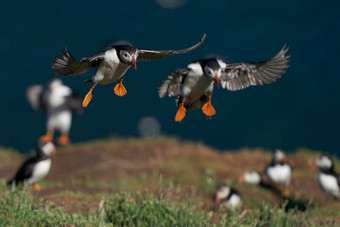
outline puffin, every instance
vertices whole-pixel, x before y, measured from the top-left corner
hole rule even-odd
[[[255,171],[256,170],[251,170],[246,172],[242,175],[239,176],[238,181],[240,183],[245,182],[252,185],[261,185],[259,184],[263,183],[262,178],[259,172]]]
[[[226,208],[228,209],[232,209],[236,208],[240,206],[242,202],[241,196],[238,191],[232,188],[225,184],[221,184],[217,186],[215,196],[215,202],[217,205],[221,205]]]
[[[326,155],[322,155],[312,162],[312,169],[315,169],[315,165],[317,165],[319,169],[319,173],[317,179],[319,184],[323,191],[338,199],[340,198],[340,175],[334,171],[334,165],[333,161],[330,156]]]
[[[276,184],[282,184],[286,187],[285,188],[283,192],[283,195],[288,196],[289,194],[289,190],[290,180],[292,172],[292,167],[287,162],[285,154],[282,150],[278,149],[277,149],[273,152],[272,156],[272,160],[270,164],[266,166],[265,171],[266,176],[267,176],[270,181]]]
[[[268,60],[254,63],[242,63],[230,64],[225,62],[221,59],[213,58],[200,59],[192,62],[183,69],[179,68],[174,72],[168,74],[168,78],[163,82],[158,91],[160,98],[163,98],[167,92],[169,97],[174,96],[178,96],[176,103],[178,110],[175,116],[175,121],[180,123],[186,115],[188,109],[196,109],[202,107],[202,111],[209,119],[217,113],[211,103],[214,84],[219,88],[220,84],[222,88],[232,91],[240,90],[252,86],[267,84],[274,82],[284,74],[289,66],[288,64],[290,57],[286,55],[289,48],[285,45],[275,56]]]
[[[47,86],[41,85],[32,85],[27,88],[26,93],[26,97],[29,103],[33,109],[42,111],[46,111],[47,115],[47,131],[44,136],[40,137],[40,141],[45,142],[49,142],[53,140],[55,130],[59,130],[61,132],[61,136],[58,138],[58,142],[61,146],[70,143],[69,132],[71,125],[72,116],[72,112],[75,112],[79,114],[83,114],[82,101],[81,96],[75,93],[58,78],[54,78],[48,82]]]
[[[85,82],[91,83],[91,87],[84,99],[82,105],[86,108],[92,99],[92,92],[97,84],[105,85],[119,81],[119,82],[114,88],[114,93],[120,97],[126,95],[127,91],[123,84],[124,75],[131,66],[136,70],[137,68],[136,61],[145,61],[154,60],[165,57],[189,52],[201,46],[207,36],[204,34],[200,41],[188,48],[179,50],[159,50],[141,49],[137,48],[132,45],[114,45],[108,47],[98,54],[90,57],[85,57],[78,61],[72,56],[68,48],[66,46],[66,51],[60,50],[62,57],[56,57],[56,61],[52,65],[54,72],[58,75],[78,75],[87,72],[91,67],[96,67],[96,72],[92,78],[84,81]]]
[[[40,186],[35,183],[46,177],[50,170],[51,166],[51,160],[50,156],[56,153],[56,149],[55,145],[51,142],[40,142],[37,149],[35,156],[28,159],[22,164],[12,179],[8,180],[7,185],[11,187],[13,192],[15,190],[17,185],[22,184],[26,181],[27,185],[33,185],[34,190],[41,190]]]

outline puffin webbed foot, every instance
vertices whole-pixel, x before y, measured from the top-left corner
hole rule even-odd
[[[115,86],[114,91],[114,92],[116,95],[121,97],[127,94],[127,91],[122,82],[123,80],[123,78],[121,78],[119,83]]]
[[[184,106],[184,104],[185,100],[183,98],[181,105],[176,114],[175,119],[176,122],[181,122],[186,115],[187,110]]]
[[[204,104],[202,108],[202,112],[210,119],[212,116],[216,114],[216,112],[214,108],[211,103],[211,98],[210,96],[208,102]]]
[[[34,190],[39,191],[41,190],[41,187],[37,184],[35,183],[32,185]]]
[[[83,107],[87,107],[90,102],[92,99],[92,92],[95,86],[95,85],[96,84],[92,85],[89,91],[85,97],[82,104]]]

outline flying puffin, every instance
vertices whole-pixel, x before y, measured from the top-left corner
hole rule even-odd
[[[215,202],[217,205],[221,205],[226,208],[231,209],[236,208],[240,206],[242,202],[241,195],[234,189],[230,187],[225,184],[221,184],[217,186],[217,187],[215,195]]]
[[[331,195],[336,198],[340,198],[340,175],[334,171],[334,164],[332,160],[329,156],[325,155],[323,155],[318,158],[312,163],[312,169],[315,169],[315,165],[319,166],[318,182],[321,188],[327,193]]]
[[[13,178],[7,182],[7,185],[11,186],[13,192],[17,185],[25,182],[29,185],[33,184],[33,188],[40,191],[40,186],[35,183],[47,176],[48,172],[50,171],[51,165],[51,161],[50,156],[56,153],[56,149],[55,145],[51,142],[46,142],[48,143],[41,142],[39,145],[35,156],[28,159],[23,163]]]
[[[54,132],[56,130],[60,130],[61,135],[58,139],[58,143],[61,145],[65,145],[70,142],[69,137],[69,132],[71,125],[72,115],[72,111],[76,111],[80,115],[83,111],[81,104],[81,100],[80,96],[74,93],[68,86],[64,85],[60,79],[52,79],[45,88],[43,85],[33,85],[28,88],[26,92],[26,97],[33,109],[46,111],[48,116],[47,123],[47,134],[39,138],[44,142],[49,142],[53,140]]]
[[[287,196],[289,194],[289,190],[288,188],[290,184],[290,180],[292,172],[292,168],[287,162],[286,157],[283,151],[278,149],[273,153],[271,162],[265,169],[265,173],[271,182],[275,183],[276,184],[283,184],[285,187],[285,191],[284,189],[283,194]]]
[[[289,66],[288,64],[290,56],[286,56],[288,49],[285,45],[273,58],[262,62],[254,63],[246,63],[228,64],[220,59],[214,58],[202,59],[191,62],[185,69],[178,69],[174,72],[168,74],[168,77],[159,88],[159,95],[162,99],[168,92],[169,97],[174,96],[179,96],[176,102],[178,109],[177,113],[175,117],[175,121],[180,122],[185,116],[188,109],[195,109],[200,108],[203,104],[202,111],[209,118],[217,113],[211,103],[212,94],[215,83],[218,88],[221,83],[221,87],[232,91],[240,90],[252,86],[267,84],[274,82],[283,75]]]
[[[206,34],[204,34],[200,41],[194,45],[188,48],[180,50],[160,50],[138,49],[131,45],[114,45],[107,48],[97,55],[90,57],[84,57],[78,62],[71,54],[67,47],[65,52],[61,49],[62,58],[56,56],[56,61],[51,65],[57,75],[78,75],[87,72],[92,67],[96,67],[95,75],[91,79],[84,81],[93,84],[83,101],[83,107],[87,107],[92,98],[92,92],[95,86],[98,84],[104,85],[115,82],[119,80],[119,82],[114,89],[114,93],[119,96],[124,96],[127,92],[123,84],[123,78],[127,70],[132,66],[137,70],[136,61],[142,61],[155,60],[159,58],[190,52],[200,46],[205,41]]]

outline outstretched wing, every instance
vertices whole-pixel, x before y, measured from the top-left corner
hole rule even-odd
[[[33,109],[38,110],[44,110],[46,107],[43,98],[44,87],[41,85],[32,85],[28,87],[26,91],[26,98]]]
[[[284,74],[289,65],[288,66],[290,56],[285,56],[289,48],[285,45],[274,57],[268,60],[262,62],[254,63],[245,63],[231,64],[227,64],[222,74],[220,81],[221,86],[226,89],[234,91],[243,89],[252,86],[267,84],[274,82]]]
[[[56,60],[53,64],[52,62],[52,67],[56,74],[61,75],[76,75],[84,73],[89,70],[89,68],[97,66],[98,62],[102,59],[104,58],[104,57],[103,53],[90,57],[86,57],[84,58],[79,62],[72,56],[68,48],[66,46],[66,52],[60,49],[60,51],[62,54],[62,58],[60,57],[56,57],[55,56]]]
[[[167,91],[169,97],[179,95],[183,80],[190,70],[191,69],[177,69],[176,71],[168,74],[168,77],[159,88],[159,97],[162,98],[166,95]]]
[[[143,61],[154,60],[156,59],[174,55],[186,53],[191,51],[201,46],[204,41],[206,37],[206,35],[205,33],[199,42],[198,42],[194,45],[188,48],[180,50],[154,50],[142,49],[138,49],[138,54],[137,61]]]
[[[74,111],[78,114],[82,114],[83,112],[82,103],[82,99],[78,94],[74,93],[72,93],[72,94],[66,97],[66,106],[73,111]]]

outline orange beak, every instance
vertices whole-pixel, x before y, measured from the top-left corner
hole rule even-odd
[[[215,201],[218,205],[220,203],[220,199],[216,194],[215,199]]]
[[[52,154],[56,154],[57,150],[55,146],[54,147],[52,153]]]
[[[135,70],[137,69],[136,62],[136,58],[137,57],[133,56],[132,64]]]
[[[217,74],[215,74],[215,82],[218,88],[219,88],[219,79]]]
[[[244,181],[244,176],[242,174],[240,177],[239,175],[238,182],[241,183]]]
[[[315,170],[316,162],[314,159],[310,167],[312,169],[310,170]]]

